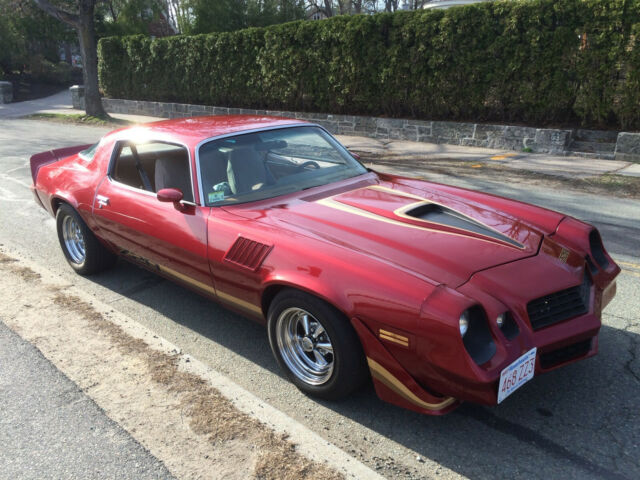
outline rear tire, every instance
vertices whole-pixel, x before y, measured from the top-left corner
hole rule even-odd
[[[100,272],[112,267],[116,261],[117,257],[103,245],[99,241],[88,227],[79,214],[69,204],[61,204],[56,213],[56,220],[58,237],[62,250],[69,265],[80,275],[89,275]]]
[[[268,314],[268,329],[270,346],[279,365],[288,377],[300,390],[309,395],[330,400],[342,399],[361,387],[369,378],[364,354],[358,336],[347,318],[332,306],[312,295],[293,289],[286,289],[277,294],[270,306]]]

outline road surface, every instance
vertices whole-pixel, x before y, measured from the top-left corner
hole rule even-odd
[[[149,328],[283,412],[296,419],[388,478],[436,478],[453,473],[477,479],[512,478],[543,479],[640,478],[640,410],[637,405],[640,391],[640,201],[562,191],[520,183],[505,185],[500,180],[430,175],[427,164],[417,173],[433,179],[520,199],[558,210],[595,224],[601,230],[606,246],[624,269],[618,280],[618,296],[604,313],[599,356],[534,379],[496,408],[466,404],[453,413],[442,417],[422,416],[379,401],[371,387],[340,403],[318,401],[304,396],[281,375],[269,349],[265,329],[183,288],[123,262],[104,275],[88,278],[74,275],[61,254],[55,232],[55,222],[33,200],[27,186],[31,183],[28,159],[31,154],[48,149],[96,141],[107,129],[66,125],[32,120],[0,120],[0,242],[51,270]]]

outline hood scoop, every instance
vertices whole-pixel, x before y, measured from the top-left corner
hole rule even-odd
[[[425,202],[425,203],[414,207],[403,212],[404,215],[433,224],[450,227],[456,229],[471,232],[498,240],[519,248],[524,246],[520,243],[497,231],[490,228],[485,225],[450,208],[435,203]]]
[[[313,201],[291,202],[288,207],[269,210],[268,217],[279,228],[309,237],[354,252],[353,261],[364,256],[384,262],[431,280],[455,287],[467,281],[475,272],[535,255],[541,242],[541,234],[520,221],[492,208],[436,192],[411,189],[388,183],[359,187],[345,192],[338,191]]]

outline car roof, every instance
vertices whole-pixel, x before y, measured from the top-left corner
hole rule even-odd
[[[194,147],[201,141],[214,137],[230,134],[288,125],[308,125],[310,123],[297,119],[269,116],[247,115],[220,115],[216,116],[201,116],[158,121],[126,128],[112,132],[118,139],[149,136],[155,139],[164,139],[178,141],[190,147]]]

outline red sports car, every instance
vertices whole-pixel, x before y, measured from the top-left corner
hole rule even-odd
[[[464,401],[495,405],[536,375],[596,354],[602,310],[615,295],[615,278],[620,270],[604,248],[598,231],[592,226],[562,214],[512,200],[468,190],[370,171],[320,126],[292,119],[256,116],[219,116],[170,120],[122,129],[107,135],[96,144],[43,152],[31,158],[35,200],[56,218],[59,241],[69,265],[81,275],[92,274],[112,266],[118,255],[189,287],[267,325],[270,344],[277,362],[295,385],[308,394],[330,399],[344,397],[372,377],[378,396],[389,402],[427,414],[444,414]]]

